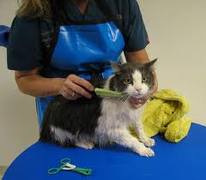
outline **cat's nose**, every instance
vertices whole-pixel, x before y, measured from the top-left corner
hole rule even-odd
[[[141,92],[142,88],[136,88],[134,89],[138,92]]]

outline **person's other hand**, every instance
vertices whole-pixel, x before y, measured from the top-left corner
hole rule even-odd
[[[59,93],[67,99],[71,100],[75,100],[83,96],[84,97],[90,99],[92,96],[90,92],[94,90],[94,88],[92,84],[86,80],[81,78],[78,76],[74,74],[70,74],[65,80],[62,87],[61,88],[59,92]]]
[[[152,88],[150,89],[150,93],[145,96],[146,97],[138,98],[130,98],[129,101],[132,107],[135,108],[139,108],[144,105],[151,96],[157,91],[158,87],[158,83],[157,79],[156,74],[157,73],[153,72],[154,78],[154,84]]]

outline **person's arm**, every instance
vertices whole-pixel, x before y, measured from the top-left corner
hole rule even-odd
[[[64,80],[65,79],[59,78],[45,78],[39,75],[38,72],[38,68],[35,68],[35,69],[28,71],[15,71],[15,79],[18,87],[20,91],[28,95],[35,96],[41,96],[39,97],[49,96],[58,95],[62,86],[63,86]]]
[[[74,75],[69,75],[66,79],[60,78],[46,78],[39,75],[39,71],[40,67],[43,67],[44,58],[43,53],[41,46],[41,38],[39,32],[39,19],[30,19],[22,17],[15,17],[14,21],[13,21],[9,37],[9,44],[7,50],[7,59],[8,69],[15,71],[15,77],[17,85],[22,92],[29,95],[42,97],[47,96],[51,96],[61,94],[67,99],[74,100],[82,96],[89,98],[91,97],[89,91],[92,85],[87,81],[80,78]]]
[[[84,80],[79,77],[75,75],[70,75],[66,78],[47,78],[43,77],[38,74],[39,69],[37,68],[34,69],[30,71],[15,71],[15,76],[16,82],[20,91],[28,95],[39,97],[52,96],[61,94],[62,95],[66,98],[72,100],[74,100],[82,96],[86,97],[87,98],[91,98],[89,91],[93,91],[93,87],[88,81]],[[72,94],[75,93],[75,96]]]
[[[132,52],[125,52],[125,56],[127,61],[130,62],[132,62],[145,63],[149,61],[149,57],[147,51],[144,49],[141,50]]]

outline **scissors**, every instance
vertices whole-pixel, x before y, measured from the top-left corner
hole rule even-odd
[[[73,171],[78,173],[84,175],[88,176],[91,175],[92,171],[92,169],[82,168],[80,168],[72,164],[71,163],[71,159],[67,158],[65,158],[60,161],[61,165],[59,167],[55,168],[51,168],[48,170],[48,174],[53,175],[59,173],[59,172],[64,170],[67,171]]]

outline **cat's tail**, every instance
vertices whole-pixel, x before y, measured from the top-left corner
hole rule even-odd
[[[51,111],[49,109],[51,108],[49,104],[44,114],[44,116],[42,124],[40,128],[40,135],[39,140],[44,142],[53,143],[54,143],[53,141],[53,137],[50,126]]]

